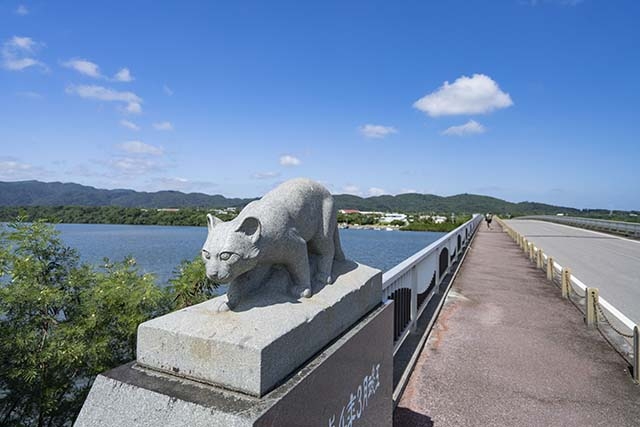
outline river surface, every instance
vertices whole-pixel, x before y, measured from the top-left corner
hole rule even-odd
[[[55,226],[61,233],[61,237],[65,244],[78,250],[82,261],[96,265],[102,264],[103,257],[107,257],[113,261],[119,261],[129,254],[134,257],[142,271],[156,274],[158,284],[163,285],[173,276],[174,269],[185,259],[190,260],[199,255],[207,234],[207,227],[118,225],[90,224],[59,224]],[[340,233],[343,250],[348,258],[386,271],[436,240],[446,233],[430,232],[410,232],[375,230],[341,229]]]

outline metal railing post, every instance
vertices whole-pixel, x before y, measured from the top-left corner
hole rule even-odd
[[[633,368],[633,378],[635,382],[640,384],[640,334],[638,326],[636,325],[633,332],[633,349],[634,353]]]
[[[562,280],[561,285],[562,293],[562,297],[566,299],[569,298],[569,287],[571,286],[570,282],[571,278],[571,272],[569,268],[563,268],[562,271]]]
[[[410,327],[412,333],[416,331],[417,325],[417,298],[418,294],[417,290],[418,286],[418,276],[417,271],[414,265],[411,270],[411,291],[410,312],[410,316],[411,322]]]
[[[599,293],[598,288],[587,288],[586,293],[586,322],[588,327],[594,327],[597,323],[597,305],[599,301]]]
[[[553,281],[554,269],[554,262],[553,257],[548,257],[547,260],[547,279],[551,281]]]

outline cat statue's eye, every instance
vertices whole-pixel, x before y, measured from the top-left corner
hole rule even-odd
[[[232,252],[221,252],[219,256],[220,260],[225,261],[229,260],[233,254]]]
[[[205,259],[206,257],[207,261],[211,257],[210,252],[205,249],[202,249],[202,253]]]

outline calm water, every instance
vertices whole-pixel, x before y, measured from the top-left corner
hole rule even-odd
[[[197,256],[205,240],[207,232],[206,227],[149,226],[86,224],[60,224],[55,227],[61,231],[61,237],[66,244],[78,250],[84,262],[99,265],[105,256],[117,262],[127,255],[133,256],[142,270],[156,274],[159,283],[163,284],[171,277],[176,266],[184,259],[192,259]],[[343,249],[348,258],[386,271],[400,262],[439,238],[446,233],[424,232],[411,232],[345,229],[340,231]]]

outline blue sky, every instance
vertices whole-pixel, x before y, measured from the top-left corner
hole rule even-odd
[[[640,151],[638,136],[640,113],[640,1],[556,0],[416,1],[388,2],[343,0],[314,2],[162,2],[140,1],[80,2],[0,2],[0,181],[33,179],[82,183],[102,188],[129,188],[148,191],[172,189],[238,196],[259,196],[285,179],[303,175],[321,181],[335,193],[371,195],[413,191],[443,195],[479,193],[516,201],[530,200],[579,207],[640,210]]]

